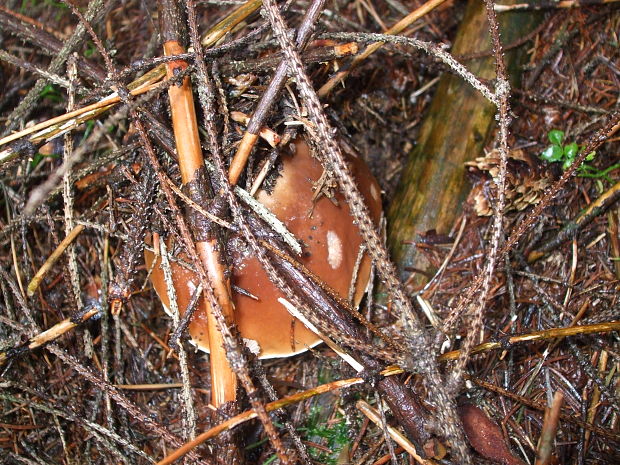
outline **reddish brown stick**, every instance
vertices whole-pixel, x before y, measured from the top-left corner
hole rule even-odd
[[[552,404],[545,412],[543,425],[537,449],[535,465],[547,465],[551,463],[553,450],[554,450],[554,440],[557,432],[563,400],[563,395],[561,391],[557,391],[554,396]]]
[[[180,85],[171,86],[169,90],[173,127],[179,159],[182,182],[186,184],[196,181],[199,172],[204,166],[190,80],[187,76]],[[237,379],[227,359],[223,344],[223,339],[219,331],[211,308],[206,299],[203,300],[208,320],[208,332],[211,358],[212,402],[215,407],[236,399]],[[196,248],[207,272],[216,297],[228,322],[234,322],[234,306],[231,299],[230,283],[225,274],[225,268],[220,259],[216,239],[196,242]],[[166,55],[177,55],[186,52],[177,40],[169,40],[164,43],[164,51]],[[174,78],[174,73],[187,68],[187,63],[182,61],[175,61],[167,64],[167,73],[169,78]]]

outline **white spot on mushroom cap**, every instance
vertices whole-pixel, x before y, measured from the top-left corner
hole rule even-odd
[[[371,183],[370,188],[370,192],[372,197],[377,201],[379,200],[379,193],[375,184],[376,183]]]
[[[187,282],[187,286],[189,290],[190,295],[193,295],[196,291],[197,287],[193,280],[188,280]]]
[[[327,239],[328,255],[327,259],[330,266],[334,270],[338,268],[342,262],[343,256],[342,242],[337,234],[334,231],[330,230],[326,233]]]

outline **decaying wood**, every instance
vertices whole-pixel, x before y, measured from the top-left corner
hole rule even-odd
[[[441,234],[448,233],[459,213],[469,187],[465,177],[464,162],[480,155],[494,126],[495,108],[459,76],[444,75],[441,79],[427,116],[420,131],[417,145],[410,154],[404,169],[397,193],[388,212],[388,240],[392,253],[401,270],[410,269],[426,270],[429,265],[411,242],[416,240],[418,234],[434,229]],[[452,55],[462,55],[489,50],[490,46],[487,22],[483,4],[476,1],[470,1],[452,49]],[[500,17],[503,44],[511,43],[531,31],[537,24],[537,15],[530,13]],[[480,78],[489,80],[495,77],[494,59],[486,58],[467,63],[467,68]],[[525,47],[506,53],[507,66],[513,80],[518,81],[519,67],[525,55]],[[421,277],[416,283],[423,282]]]

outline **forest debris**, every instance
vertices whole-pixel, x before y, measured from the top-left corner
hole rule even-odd
[[[505,442],[501,430],[486,414],[482,409],[473,405],[468,403],[458,407],[459,412],[467,438],[474,449],[485,458],[504,465],[525,465],[525,462],[515,457],[511,452]]]
[[[392,426],[386,425],[387,430],[392,439],[411,455],[415,459],[417,463],[424,465],[430,465],[436,462],[425,459],[418,455],[415,447],[402,433]],[[380,413],[368,403],[360,399],[356,404],[356,407],[374,423],[381,427],[382,422]]]
[[[535,465],[548,465],[551,463],[552,459],[553,444],[559,423],[561,409],[563,401],[563,395],[561,391],[557,391],[554,396],[552,404],[545,412],[542,429],[539,442],[537,447],[536,460]]]
[[[524,150],[518,149],[509,151],[508,158],[508,167],[506,179],[506,211],[521,211],[538,202],[551,182],[551,175],[541,164],[528,155]],[[468,197],[467,202],[472,205],[477,215],[482,216],[491,216],[493,212],[493,205],[496,192],[494,180],[498,173],[499,155],[496,148],[484,156],[465,163],[471,176],[476,179]]]
[[[424,256],[407,244],[421,232],[435,229],[440,233],[446,233],[451,228],[469,190],[464,174],[464,162],[472,159],[482,152],[488,137],[492,132],[495,112],[495,106],[474,90],[460,76],[445,74],[441,78],[418,137],[417,145],[409,154],[396,195],[388,212],[388,241],[394,257],[401,269],[407,268],[426,270],[430,265]],[[469,2],[467,10],[450,53],[457,55],[473,53],[488,49],[489,35],[483,3]],[[537,25],[538,20],[534,13],[508,16],[515,13],[508,13],[499,18],[503,40],[510,42],[519,38]],[[486,58],[468,64],[468,70],[481,79],[495,79],[494,60]],[[518,80],[518,63],[523,62],[525,49],[513,49],[504,57],[513,80]],[[425,280],[422,276],[415,276],[415,287],[422,287]]]

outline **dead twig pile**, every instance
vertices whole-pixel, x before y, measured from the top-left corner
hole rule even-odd
[[[351,2],[249,0],[245,2],[28,0],[0,5],[0,177],[2,214],[0,221],[0,462],[4,463],[343,463],[502,464],[617,463],[620,438],[619,284],[620,272],[618,130],[620,126],[620,11],[615,1],[497,5],[491,0],[466,6],[451,0]],[[285,360],[266,360],[256,339],[247,338],[241,301],[266,301],[271,288],[286,327],[270,338],[287,340],[283,352],[297,355]],[[287,193],[295,198],[309,197],[307,211],[291,211],[286,219],[271,212],[287,180],[288,160],[308,153],[320,175],[313,179],[310,168],[295,175],[312,189]],[[299,234],[299,222],[322,218],[322,201],[353,229],[348,238],[320,229],[323,219]],[[266,282],[257,287],[239,277],[251,271],[250,259]],[[389,249],[380,226],[379,185],[383,191]],[[320,255],[338,276],[326,277],[316,264]],[[265,312],[261,332],[276,326]]]

